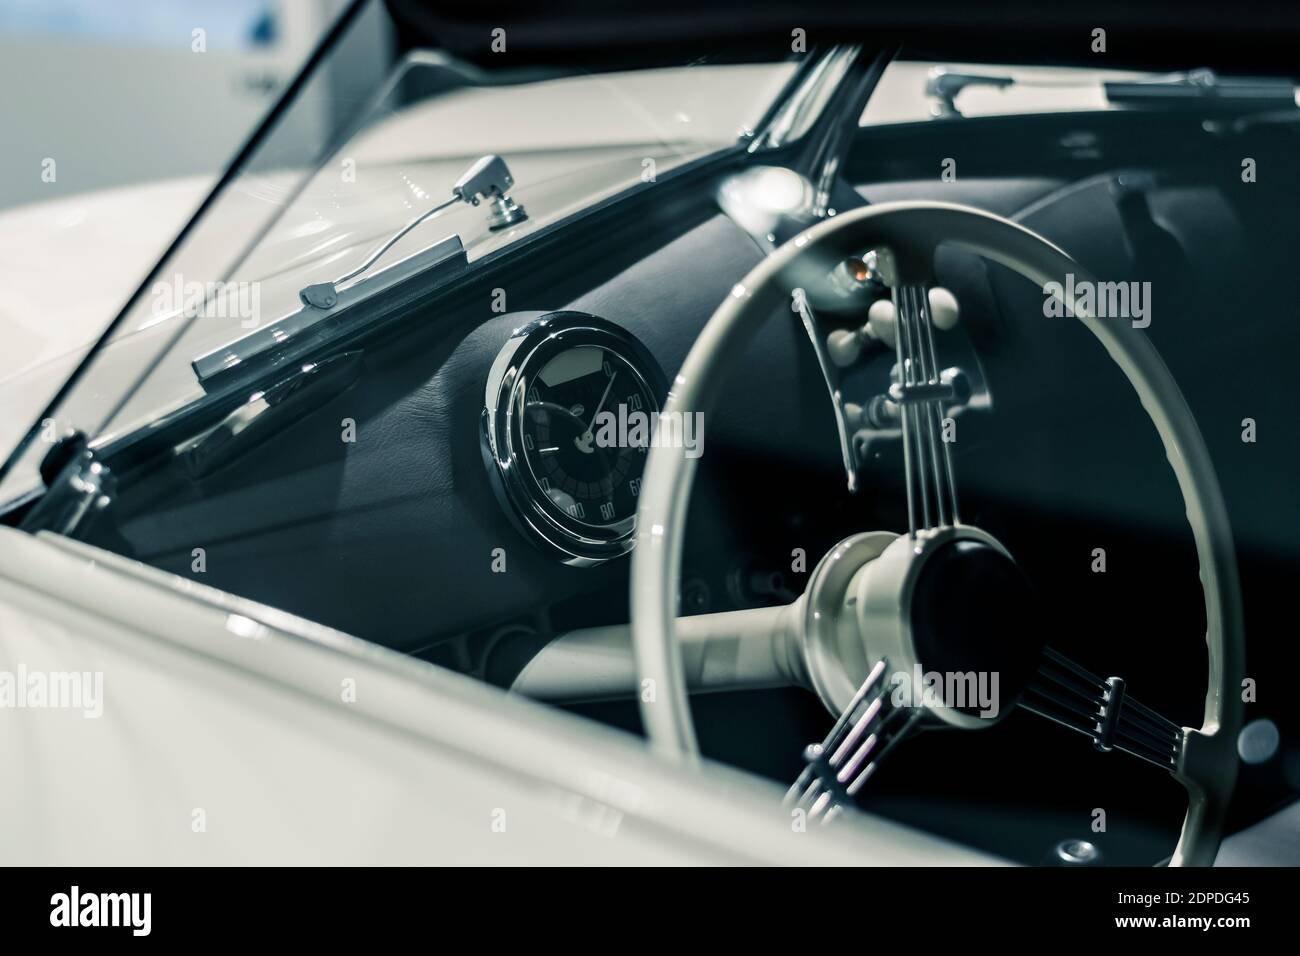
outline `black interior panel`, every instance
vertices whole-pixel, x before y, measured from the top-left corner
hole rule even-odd
[[[589,571],[566,568],[541,555],[514,529],[488,487],[478,439],[487,370],[510,333],[535,313],[499,315],[469,326],[464,315],[441,316],[389,346],[368,350],[361,378],[354,386],[226,470],[194,484],[171,471],[133,493],[148,505],[124,525],[124,533],[143,560],[189,575],[193,547],[206,548],[205,581],[392,647],[411,650],[442,636],[504,620],[579,592],[604,589],[625,579],[625,561]],[[718,215],[571,300],[554,305],[599,314],[640,336],[666,370],[678,368],[701,326],[734,284],[760,257],[749,237]],[[740,362],[734,403],[716,417],[705,437],[707,449],[770,450],[772,435],[782,436],[778,456],[810,464],[836,465],[833,423],[822,382],[793,315],[769,323]],[[491,571],[494,548],[508,552],[507,576]],[[340,438],[343,418],[356,421],[357,442],[345,445]]]

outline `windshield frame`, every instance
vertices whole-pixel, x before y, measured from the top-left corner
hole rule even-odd
[[[16,465],[24,460],[43,429],[43,422],[52,421],[82,380],[104,348],[116,337],[127,318],[163,274],[167,265],[179,251],[232,183],[236,181],[309,82],[328,59],[331,52],[359,19],[370,0],[353,0],[336,18],[312,51],[301,69],[288,84],[275,103],[247,138],[193,214],[142,279],[126,302],[85,353],[73,371],[58,389],[0,465],[0,489],[4,486]],[[18,493],[11,503],[0,501],[0,510],[19,506],[42,494],[40,487]],[[151,374],[173,343],[169,341],[168,346],[158,351],[141,375],[141,381]],[[124,397],[102,420],[108,423],[120,407]],[[92,442],[97,436],[85,436]]]

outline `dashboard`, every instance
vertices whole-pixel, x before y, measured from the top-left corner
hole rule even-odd
[[[140,474],[124,494],[122,533],[139,559],[187,575],[197,541],[206,548],[208,581],[398,650],[419,651],[450,637],[526,615],[582,594],[625,592],[627,528],[637,452],[613,460],[626,463],[614,497],[592,497],[603,476],[580,470],[603,459],[573,448],[550,467],[537,443],[577,426],[558,411],[547,421],[513,422],[492,450],[489,406],[503,407],[493,365],[506,353],[527,359],[523,378],[591,414],[584,376],[538,381],[556,345],[516,352],[530,325],[549,313],[578,313],[600,330],[594,346],[610,359],[630,379],[622,403],[655,404],[663,399],[663,369],[677,369],[712,310],[761,255],[748,236],[716,212],[675,230],[675,236],[626,263],[588,258],[577,289],[519,282],[507,287],[511,301],[550,303],[554,308],[486,315],[482,300],[441,312],[397,340],[367,348],[359,380],[267,444],[253,449],[234,466],[196,480],[172,468]],[[721,461],[763,456],[764,470],[745,473],[744,489],[723,492],[736,504],[750,495],[771,495],[793,514],[801,502],[780,489],[784,462],[827,475],[831,488],[842,484],[834,425],[821,375],[797,321],[770,321],[747,350],[744,379],[734,383],[736,401],[711,418],[705,472]],[[502,482],[501,459],[528,467],[522,498]],[[560,472],[576,482],[570,498],[548,497],[540,482]],[[524,515],[549,521],[550,544],[530,528]],[[339,442],[342,420],[355,422],[355,442]],[[576,537],[609,551],[574,554]],[[727,537],[716,540],[718,554],[737,544]],[[719,579],[709,587],[718,599],[726,587]],[[609,518],[600,517],[601,504],[615,508]]]
[[[134,473],[121,483],[121,550],[146,562],[506,687],[539,647],[565,630],[627,622],[629,549],[642,453],[617,427],[630,413],[660,408],[667,385],[711,314],[766,252],[702,191],[565,237],[550,249],[515,258],[456,296],[415,296],[398,334],[366,343],[356,381],[231,466],[196,477],[175,464]],[[1132,672],[1145,687],[1161,687],[1170,646],[1204,624],[1178,615],[1196,581],[1183,540],[1165,530],[1185,527],[1167,468],[1104,357],[1091,362],[1069,328],[1019,321],[1039,306],[1034,289],[1018,286],[978,259],[940,252],[938,276],[962,305],[962,330],[980,354],[997,414],[960,422],[963,510],[1052,572],[1044,598],[1071,612],[1058,622],[1058,644],[1095,648],[1096,660],[1132,655],[1131,637],[1108,616],[1122,612],[1132,628],[1163,637],[1142,648]],[[739,355],[725,402],[711,415],[689,521],[680,593],[683,614],[788,602],[803,591],[806,570],[797,557],[821,555],[849,529],[905,527],[901,483],[888,445],[871,456],[858,494],[848,493],[825,377],[797,315],[782,308]],[[864,199],[953,198],[1021,218],[1099,271],[1123,271],[1124,229],[1105,181],[1038,180],[953,183],[954,193],[922,180],[861,188]],[[809,696],[794,690],[692,701],[720,736],[702,745],[731,762],[786,780],[804,742],[820,738],[826,714]],[[1207,352],[1179,338],[1176,323],[1151,329],[1202,421],[1236,436],[1238,413],[1198,386]],[[955,768],[974,758],[937,738],[912,748],[873,799],[901,820],[920,809],[907,785],[936,763]],[[1111,555],[1142,554],[1142,565],[1090,582],[1083,606],[1071,562],[1103,535]],[[1259,487],[1237,444],[1218,442],[1225,489],[1247,488],[1243,527],[1250,529]],[[1167,222],[1203,230],[1214,206],[1183,194]],[[770,747],[745,749],[725,730],[739,719],[763,722]],[[634,707],[600,703],[582,712],[636,731]],[[1193,698],[1151,701],[1183,719],[1194,719],[1201,702]],[[884,352],[861,365],[861,373],[886,382],[891,361]],[[1016,779],[1012,746],[998,774],[972,771],[971,780]],[[952,836],[978,844],[981,824],[951,820]],[[1117,770],[1110,782],[1117,807],[1132,781]],[[602,413],[617,435],[612,445],[597,440]],[[1035,734],[1012,719],[995,734]],[[1078,768],[1063,755],[1058,774],[1066,781]],[[942,831],[946,818],[938,811],[922,825]],[[1060,830],[1048,819],[1034,845]],[[196,547],[206,555],[202,576],[193,569]],[[1100,506],[1098,488],[1123,489]],[[1242,563],[1249,568],[1253,538],[1247,536]],[[348,422],[355,441],[340,440]]]

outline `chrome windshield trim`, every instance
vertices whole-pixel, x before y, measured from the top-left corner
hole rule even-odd
[[[796,139],[826,104],[830,92],[838,85],[862,47],[855,45],[839,45],[829,49],[808,72],[797,89],[793,90],[781,105],[767,126],[748,146],[750,154],[781,147]]]

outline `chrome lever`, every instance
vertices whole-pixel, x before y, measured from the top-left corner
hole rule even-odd
[[[838,385],[838,376],[826,347],[818,331],[812,309],[802,291],[797,289],[793,302],[811,343],[827,387],[835,419],[843,463],[846,471],[848,492],[855,493],[858,489],[857,463],[850,442],[850,436],[843,397]]]

